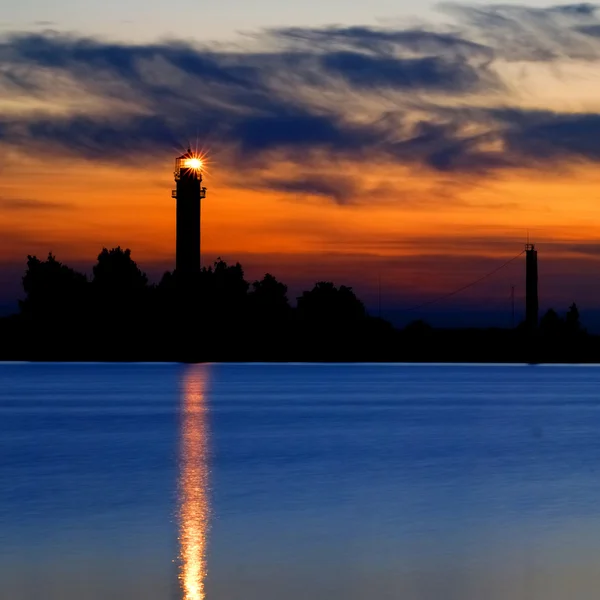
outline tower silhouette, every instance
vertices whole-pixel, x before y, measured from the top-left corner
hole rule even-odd
[[[206,195],[206,188],[202,186],[202,159],[188,148],[187,152],[176,159],[174,176],[176,184],[176,189],[172,191],[172,197],[176,199],[176,274],[181,279],[190,281],[200,272],[201,256],[201,201]]]
[[[527,243],[525,247],[526,257],[526,311],[525,322],[528,329],[532,330],[537,328],[538,324],[538,314],[539,310],[538,293],[538,273],[537,252],[534,245]]]

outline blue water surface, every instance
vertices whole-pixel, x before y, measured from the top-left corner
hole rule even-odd
[[[342,365],[0,364],[0,598],[8,600],[202,600],[398,599],[409,600],[556,600],[597,598],[600,587],[600,368],[571,366]],[[190,553],[185,533],[190,529],[204,541]],[[185,588],[201,564],[200,589]]]

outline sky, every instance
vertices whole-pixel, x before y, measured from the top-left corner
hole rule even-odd
[[[88,272],[102,247],[125,246],[154,281],[174,264],[175,227],[173,159],[190,143],[206,153],[208,194],[202,208],[202,253],[205,266],[218,257],[242,263],[251,281],[268,271],[289,284],[291,297],[323,278],[352,286],[372,310],[380,304],[391,314],[438,297],[486,274],[521,252],[528,234],[540,252],[540,305],[564,310],[575,300],[584,313],[600,306],[600,172],[600,11],[590,4],[548,6],[540,2],[459,4],[376,0],[363,4],[324,0],[285,5],[274,0],[160,3],[122,0],[118,3],[26,0],[3,9],[0,36],[0,307],[14,307],[28,253],[44,257],[51,250],[59,260]],[[520,314],[524,291],[524,260],[516,260],[496,275],[435,307],[438,311],[509,316],[512,285]],[[427,310],[409,314],[427,319]]]
[[[43,0],[25,0],[3,7],[1,26],[5,31],[53,29],[131,42],[152,42],[163,38],[186,39],[190,41],[221,42],[230,43],[240,36],[251,35],[268,28],[297,27],[318,27],[334,25],[349,26],[375,26],[399,22],[417,24],[440,19],[438,4],[429,0],[371,0],[367,2],[349,2],[345,0],[307,0],[285,3],[278,0],[221,0],[217,2],[199,2],[195,0],[180,0],[174,9],[173,4],[151,0],[106,0],[102,2],[95,0],[60,0],[50,3]],[[529,1],[531,7],[547,6],[540,0]],[[516,4],[514,0],[505,4]]]

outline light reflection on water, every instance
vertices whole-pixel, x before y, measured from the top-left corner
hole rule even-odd
[[[179,578],[183,593],[183,600],[203,600],[205,596],[206,556],[206,542],[209,513],[209,506],[207,488],[208,482],[206,405],[205,398],[208,370],[202,366],[193,366],[186,374],[184,382],[184,395],[182,401],[182,412],[179,495],[180,508],[179,517],[180,567]]]
[[[600,585],[600,397],[600,368],[307,365],[33,365],[0,366],[0,600],[197,600],[206,598],[256,600],[584,600],[597,598]]]

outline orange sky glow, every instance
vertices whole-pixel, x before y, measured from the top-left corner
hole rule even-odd
[[[241,261],[250,281],[269,271],[290,285],[292,295],[322,278],[351,285],[372,304],[380,281],[388,304],[426,300],[485,274],[521,251],[528,235],[539,249],[542,302],[598,304],[600,289],[594,282],[600,255],[600,146],[594,133],[600,122],[600,36],[587,34],[593,9],[572,10],[499,7],[478,10],[477,19],[447,32],[400,29],[283,30],[255,36],[244,52],[236,46],[219,54],[195,45],[111,46],[101,41],[55,36],[6,39],[0,47],[7,66],[0,74],[0,154],[0,282],[15,290],[14,275],[30,254],[45,256],[50,250],[61,260],[89,270],[102,247],[125,246],[154,280],[175,264],[175,209],[172,197],[174,158],[184,149],[186,133],[208,151],[205,178],[208,194],[202,205],[202,254],[205,267],[219,256],[229,262]],[[506,296],[513,284],[521,297],[523,265],[515,265],[490,282],[464,293],[467,300]],[[252,88],[238,82],[245,72],[252,73]],[[165,140],[170,136],[179,140],[179,146]]]
[[[584,273],[595,268],[596,258],[577,251],[572,247],[600,240],[600,175],[593,165],[579,165],[567,173],[506,172],[488,180],[474,180],[465,176],[442,177],[434,173],[417,173],[385,164],[376,169],[362,168],[366,192],[341,206],[320,196],[253,189],[251,177],[246,187],[232,187],[227,166],[213,162],[210,175],[204,177],[209,192],[202,211],[202,248],[205,266],[218,256],[230,261],[240,260],[252,276],[260,277],[260,269],[273,271],[284,280],[329,278],[357,285],[382,277],[392,292],[442,293],[487,271],[520,251],[528,233],[540,249],[540,259],[567,259]],[[23,263],[28,253],[44,256],[50,250],[65,262],[92,263],[101,248],[119,245],[133,248],[134,257],[144,269],[157,264],[171,269],[174,263],[175,231],[174,200],[170,198],[174,153],[165,153],[163,160],[134,160],[122,166],[68,158],[36,157],[15,153],[4,167],[2,195],[16,200],[0,215],[0,252],[5,262]],[[378,177],[394,180],[394,188],[377,190]],[[358,166],[346,165],[340,172],[340,177]],[[441,256],[453,263],[451,271]]]

